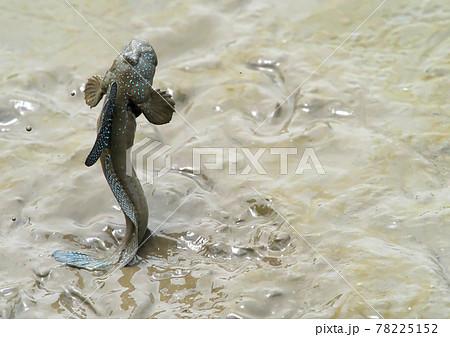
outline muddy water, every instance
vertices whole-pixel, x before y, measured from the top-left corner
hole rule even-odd
[[[72,4],[103,36],[111,47],[64,1],[20,1],[1,4],[0,152],[0,316],[7,318],[101,318],[247,317],[254,318],[357,318],[362,317],[409,318],[449,318],[450,294],[448,272],[450,266],[449,225],[449,51],[450,13],[444,1],[389,1],[314,73],[310,75],[382,1],[317,1],[288,2],[238,1],[210,2],[77,1]],[[148,137],[170,145],[173,170],[153,183],[144,183],[150,211],[149,227],[157,232],[141,249],[135,265],[107,273],[96,273],[59,266],[50,256],[55,249],[71,249],[102,253],[116,246],[123,234],[124,218],[98,166],[89,169],[82,164],[93,143],[99,106],[91,111],[83,101],[82,85],[91,74],[103,74],[116,56],[111,46],[119,50],[133,38],[148,40],[157,50],[159,62],[154,85],[174,91],[177,113],[170,125],[154,127],[140,116],[136,142]],[[248,149],[294,147],[301,154],[305,148],[313,148],[326,174],[306,169],[302,175],[294,174],[301,156],[289,155],[288,174],[280,174],[279,157],[266,152],[259,159],[267,174],[259,174],[254,167],[243,175],[247,162],[241,148]],[[204,170],[202,175],[192,175],[192,149],[196,147],[237,148],[236,174],[229,174],[230,163],[225,155],[222,170]],[[285,99],[303,82],[301,93]]]

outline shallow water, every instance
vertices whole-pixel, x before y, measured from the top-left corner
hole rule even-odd
[[[112,317],[116,318],[231,317],[282,318],[449,318],[450,217],[449,198],[449,54],[450,13],[445,1],[388,1],[313,74],[315,70],[381,2],[313,1],[294,2],[224,1],[219,4],[195,1],[162,2],[80,1],[72,4],[103,36],[111,47],[64,1],[9,2],[0,4],[1,43],[0,126],[0,318]],[[103,252],[114,248],[123,233],[124,218],[98,166],[87,168],[83,164],[95,138],[95,126],[100,107],[90,110],[84,103],[82,89],[88,76],[105,73],[118,52],[134,37],[151,42],[160,59],[153,86],[173,90],[178,114],[168,126],[153,126],[140,116],[136,141],[149,137],[170,145],[173,170],[152,184],[144,183],[150,211],[149,228],[159,230],[140,250],[137,263],[110,273],[96,273],[59,266],[50,256],[56,248]],[[253,153],[260,147],[313,148],[326,172],[325,176],[307,169],[302,176],[293,174],[300,158],[291,155],[289,174],[280,174],[278,157],[265,154],[260,161],[268,174],[258,174],[254,168],[247,174],[241,174],[246,165],[240,148],[251,148]],[[229,175],[227,160],[223,170],[207,170],[201,175],[191,175],[193,147],[238,148],[237,174]],[[285,100],[304,81],[300,94]]]

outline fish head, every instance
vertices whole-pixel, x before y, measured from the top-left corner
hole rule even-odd
[[[112,83],[117,83],[120,93],[126,96],[132,103],[137,104],[148,101],[150,97],[151,89],[156,68],[158,62],[156,54],[153,48],[148,42],[139,40],[132,40],[123,50],[115,60],[105,76],[104,85],[108,86]]]

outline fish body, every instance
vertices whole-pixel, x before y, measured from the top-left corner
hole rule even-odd
[[[139,245],[143,240],[148,225],[148,211],[147,202],[141,185],[133,168],[131,176],[127,174],[127,166],[132,164],[128,161],[126,151],[133,146],[136,128],[136,118],[142,113],[150,123],[160,125],[171,121],[175,103],[168,92],[153,89],[152,85],[157,63],[157,57],[151,45],[144,41],[134,40],[129,43],[115,60],[103,78],[97,75],[90,78],[85,87],[85,101],[91,107],[95,107],[106,94],[106,99],[97,123],[97,137],[93,147],[85,162],[86,166],[91,166],[100,159],[104,175],[111,189],[125,216],[126,228],[125,236],[117,249],[110,255],[102,257],[94,257],[80,252],[59,250],[53,253],[54,259],[71,266],[91,270],[103,269],[118,263],[123,266],[128,264],[136,254]]]

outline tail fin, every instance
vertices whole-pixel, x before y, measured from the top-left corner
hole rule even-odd
[[[125,266],[133,259],[137,252],[138,247],[137,236],[134,232],[131,236],[131,242],[123,241],[116,251],[112,254],[103,258],[98,258],[90,256],[86,254],[74,251],[68,251],[58,250],[52,253],[52,255],[55,259],[57,261],[73,267],[90,270],[104,270],[108,269],[113,265],[120,263],[120,266]]]
[[[55,259],[57,261],[73,267],[81,268],[91,270],[97,270],[112,264],[111,261],[100,260],[83,253],[73,251],[69,251],[57,250],[52,255]]]

